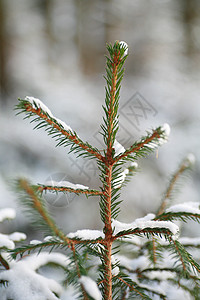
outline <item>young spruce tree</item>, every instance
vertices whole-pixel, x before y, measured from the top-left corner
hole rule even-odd
[[[24,254],[30,254],[34,251],[39,253],[48,247],[51,251],[58,248],[65,250],[70,262],[65,267],[66,275],[65,290],[72,286],[76,292],[75,299],[93,299],[97,300],[126,299],[179,299],[185,295],[190,295],[188,299],[200,299],[199,280],[200,267],[186,248],[191,247],[196,248],[200,247],[200,239],[184,238],[179,238],[179,227],[174,221],[200,220],[200,214],[199,203],[191,202],[170,206],[174,192],[180,179],[191,167],[194,159],[192,155],[183,160],[178,169],[172,177],[157,212],[135,220],[131,223],[123,223],[117,220],[120,210],[120,193],[130,177],[136,173],[138,158],[146,156],[167,141],[170,129],[169,125],[165,124],[149,132],[139,141],[134,143],[127,149],[118,143],[116,139],[119,127],[118,123],[119,117],[118,112],[120,87],[124,72],[124,64],[128,54],[128,48],[126,42],[117,42],[113,45],[107,45],[108,51],[106,73],[106,92],[103,122],[101,129],[105,145],[103,152],[81,139],[78,134],[62,121],[55,117],[51,112],[40,100],[30,97],[19,99],[18,110],[37,124],[35,128],[44,128],[50,136],[56,139],[58,146],[69,146],[69,150],[86,159],[96,159],[100,174],[101,185],[98,190],[65,181],[61,183],[53,182],[46,185],[33,185],[25,179],[19,179],[17,183],[21,200],[33,216],[33,220],[36,225],[43,226],[45,234],[51,235],[43,241],[21,246],[10,251],[14,260],[19,255],[21,259],[17,264],[24,261]],[[100,215],[103,225],[101,230],[91,230],[83,229],[71,234],[58,228],[53,219],[49,214],[43,196],[43,192],[64,193],[74,193],[81,196],[95,196],[99,198]],[[58,299],[58,294],[52,292],[51,296],[45,294],[40,300]],[[9,287],[9,276],[6,277],[8,287],[4,286],[5,289]],[[1,275],[1,282],[6,283],[4,279]],[[8,263],[2,260],[6,268]]]

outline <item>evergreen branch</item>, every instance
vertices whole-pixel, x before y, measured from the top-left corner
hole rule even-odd
[[[75,264],[76,268],[77,275],[80,280],[82,274],[81,273],[82,266],[79,263],[79,257],[77,252],[74,246],[74,244],[71,249],[72,251]],[[83,284],[81,282],[80,284],[83,295],[83,299],[85,300],[89,300],[88,296],[86,292]]]
[[[192,238],[183,237],[179,239],[179,242],[186,248],[190,247],[191,249],[192,247],[197,249],[200,248],[200,239],[199,237],[193,238]]]
[[[24,203],[25,205],[34,209],[38,214],[41,218],[40,217],[41,224],[50,229],[51,233],[56,236],[63,240],[63,241],[67,243],[70,247],[71,243],[70,239],[66,237],[64,233],[59,229],[57,227],[53,220],[49,215],[46,209],[43,201],[39,196],[36,190],[29,184],[27,180],[21,178],[18,182],[18,187],[25,192],[26,198],[25,196]]]
[[[155,268],[156,263],[161,260],[163,259],[163,246],[159,243],[155,237],[156,236],[152,236],[152,240],[147,241],[141,248],[141,250],[147,249],[148,251],[148,255],[149,259],[154,266]]]
[[[0,262],[3,267],[7,270],[11,269],[10,268],[9,265],[5,259],[3,258],[1,254],[0,255]]]
[[[153,247],[152,246],[153,254],[153,261],[155,267],[157,259],[156,256],[156,242],[154,237],[152,237],[152,241]]]
[[[58,141],[57,146],[61,146],[61,145],[65,147],[69,145],[71,146],[70,152],[74,151],[76,153],[81,153],[77,156],[82,156],[86,157],[91,156],[95,157],[100,160],[104,159],[103,158],[98,149],[92,147],[89,143],[85,143],[79,138],[75,132],[70,129],[70,128],[66,130],[65,125],[64,127],[63,122],[53,116],[47,109],[45,110],[42,109],[44,105],[36,102],[37,98],[33,103],[27,100],[19,99],[19,104],[15,107],[20,112],[17,114],[25,113],[27,118],[34,117],[35,115],[39,116],[31,121],[40,122],[34,127],[38,129],[46,126],[46,130],[48,133],[50,135]]]
[[[177,183],[177,182],[183,173],[185,173],[185,171],[191,169],[192,166],[194,162],[194,158],[192,154],[189,154],[181,163],[177,171],[173,174],[168,187],[164,195],[159,209],[158,210],[157,215],[159,215],[163,214],[169,201],[169,200],[172,196],[172,194]]]
[[[163,124],[165,125],[161,126],[156,129],[151,133],[147,133],[147,136],[143,137],[142,138],[139,142],[135,142],[132,146],[123,153],[119,155],[114,158],[115,163],[121,160],[134,160],[138,157],[145,156],[153,151],[157,149],[157,147],[163,144],[167,139],[169,132],[169,128],[167,124]]]
[[[180,270],[175,269],[177,268],[169,268],[165,267],[165,268],[154,267],[152,268],[147,268],[143,270],[139,271],[139,275],[144,273],[151,272],[164,272],[168,271],[166,272],[177,273],[175,274],[179,275],[181,274]]]
[[[45,248],[51,248],[49,252],[51,252],[55,249],[60,248],[69,248],[69,242],[65,242],[59,239],[55,239],[55,237],[51,237],[53,238],[46,242],[41,242],[37,244],[34,244],[24,245],[11,250],[7,250],[8,254],[9,252],[11,256],[14,260],[19,254],[21,258],[26,253],[30,254],[32,252],[36,250],[38,250],[38,254],[39,253]],[[97,244],[104,244],[104,240],[99,239],[95,240],[82,240],[74,238],[72,239],[68,238],[68,239],[70,242],[70,250],[73,250],[73,247],[76,245],[86,245],[89,247],[90,245]],[[2,262],[1,259],[0,262]]]
[[[189,292],[191,296],[193,296],[195,300],[199,299],[200,290],[199,283],[197,284],[195,281],[199,281],[199,277],[198,279],[197,277],[194,281],[194,282],[189,281],[189,283],[187,280],[186,284],[184,281],[183,283],[178,280],[177,280],[173,278],[169,279],[170,282],[176,286],[183,289],[185,291]],[[194,284],[195,283],[195,286]]]
[[[189,275],[190,275],[190,267],[195,271],[198,273],[200,273],[200,267],[197,262],[195,262],[190,253],[186,251],[186,250],[181,243],[176,240],[170,239],[171,242],[169,246],[170,247],[172,252],[174,253],[176,257],[180,259],[182,266],[184,274],[185,273]]]
[[[38,191],[42,193],[46,191],[49,191],[57,193],[58,192],[64,192],[62,193],[70,192],[74,193],[78,195],[80,194],[91,195],[96,196],[104,194],[100,191],[91,189],[74,189],[69,187],[61,186],[52,186],[39,184],[38,186],[34,186]]]
[[[62,248],[66,246],[67,248],[68,246],[69,245],[65,243],[57,240],[51,240],[53,241],[43,242],[36,244],[32,245],[32,244],[22,246],[8,251],[13,259],[16,259],[19,254],[21,258],[26,253],[30,254],[32,252],[36,250],[38,250],[38,254],[39,253],[45,248],[51,248],[49,252],[51,252],[56,248],[60,247]]]
[[[0,286],[7,287],[9,283],[9,281],[7,280],[0,280]]]
[[[190,213],[192,212],[179,211],[181,212],[169,212],[158,215],[153,219],[156,220],[160,220],[158,221],[165,220],[170,221],[177,220],[181,220],[185,222],[188,220],[193,220],[198,222],[199,224],[200,222],[200,214]]]
[[[134,291],[136,294],[140,296],[144,299],[151,300],[148,296],[143,293],[143,289],[142,291],[135,282],[135,285],[132,281],[131,283],[126,280],[121,277],[118,277],[119,280],[126,286],[131,290],[129,291]]]
[[[156,277],[155,275],[155,279],[159,281],[161,281],[164,279],[160,279],[160,272],[165,272],[174,273],[176,274],[176,278],[178,278],[178,282],[180,283],[181,278],[192,280],[193,282],[200,281],[199,277],[189,274],[188,273],[186,277],[185,274],[182,274],[182,271],[174,267],[173,268],[169,268],[165,267],[166,268],[153,267],[155,268],[149,268],[142,270],[137,270],[137,272],[140,279],[145,273],[158,272],[158,276]],[[174,279],[170,277],[166,279],[170,281]],[[148,275],[147,275],[143,277],[145,277],[145,279],[148,279]],[[152,278],[151,276],[150,278]]]
[[[107,57],[107,66],[106,71],[107,75],[106,79],[107,85],[106,90],[105,107],[103,107],[105,114],[104,123],[101,127],[103,131],[104,141],[107,148],[104,152],[105,156],[103,160],[99,162],[99,165],[102,169],[103,194],[101,196],[100,204],[101,210],[101,214],[104,225],[105,240],[106,242],[105,246],[104,265],[104,296],[107,300],[112,298],[112,267],[111,263],[112,249],[112,228],[111,224],[112,212],[116,215],[118,211],[116,205],[113,206],[113,202],[116,202],[117,196],[116,194],[113,198],[112,189],[112,184],[113,162],[114,149],[113,147],[115,139],[116,134],[118,130],[118,114],[119,98],[120,84],[123,77],[123,65],[125,61],[126,57],[125,52],[127,47],[124,47],[121,42],[116,41],[113,47],[111,45],[107,45],[107,49],[110,55],[110,58]]]
[[[159,296],[162,299],[166,299],[166,296],[163,294],[147,286],[148,285],[143,285],[135,282],[129,278],[126,274],[121,273],[120,276],[116,276],[118,279],[119,280],[122,282],[123,286],[126,286],[129,290],[130,293],[131,291],[132,296],[139,296],[143,299],[149,300],[151,299],[146,293]],[[132,299],[131,297],[130,299]]]
[[[122,237],[129,235],[144,235],[148,238],[151,236],[160,236],[161,239],[163,235],[166,239],[174,235],[169,229],[170,228],[159,227],[149,228],[147,227],[142,229],[138,228],[125,230],[118,232],[114,237],[113,235],[113,240],[115,240]]]
[[[127,57],[126,53],[128,50],[127,45],[123,44],[117,40],[113,47],[109,44],[107,45],[107,49],[110,55],[110,58],[106,56],[107,61],[106,74],[107,76],[105,77],[107,85],[106,89],[105,108],[103,105],[104,113],[105,111],[104,125],[101,126],[103,133],[105,143],[107,146],[107,153],[111,150],[115,139],[116,134],[118,130],[118,116],[119,96],[120,88],[121,88],[120,84],[122,80],[124,72],[123,66],[125,61]]]

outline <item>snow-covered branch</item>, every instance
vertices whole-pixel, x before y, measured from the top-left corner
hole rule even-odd
[[[170,132],[170,128],[169,126],[166,122],[164,125],[159,127],[152,132],[152,133],[147,135],[147,136],[142,138],[140,142],[135,143],[129,148],[121,154],[119,155],[115,158],[115,162],[128,158],[134,158],[134,159],[139,156],[143,156],[150,152],[151,152],[157,149],[158,147],[167,142]]]
[[[50,135],[58,141],[57,146],[66,146],[71,145],[71,150],[77,153],[82,152],[81,156],[82,155],[87,156],[91,156],[95,157],[100,160],[102,160],[102,156],[98,150],[94,148],[88,143],[84,143],[71,128],[71,127],[64,122],[54,116],[46,105],[40,100],[33,97],[26,96],[24,100],[19,98],[19,104],[15,107],[20,111],[19,113],[23,112],[27,114],[27,117],[34,117],[35,115],[39,116],[32,121],[39,122],[34,128],[39,128],[46,127],[48,134]]]

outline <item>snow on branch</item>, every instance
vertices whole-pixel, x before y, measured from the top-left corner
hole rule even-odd
[[[175,240],[178,236],[179,232],[179,227],[175,224],[169,221],[157,221],[151,220],[156,216],[153,214],[149,214],[143,218],[136,219],[134,222],[130,223],[123,223],[119,221],[115,220],[112,220],[112,227],[114,232],[116,236],[120,236],[124,231],[124,235],[126,234],[125,232],[127,232],[127,234],[136,234],[140,231],[145,233],[145,231],[154,234],[154,230],[155,230],[155,234],[167,234],[172,235]]]
[[[26,234],[19,232],[15,232],[11,234],[1,234],[0,232],[0,248],[9,249],[14,249],[15,247],[15,243],[13,242],[18,242],[26,239]],[[5,208],[0,210],[0,222],[1,222],[7,219],[13,219],[16,217],[16,213],[14,209],[10,208]]]
[[[119,42],[120,48],[123,48],[124,50],[124,52],[123,57],[128,55],[128,44],[126,42],[122,41]]]
[[[183,160],[178,168],[171,178],[168,186],[165,193],[164,194],[162,201],[158,210],[157,216],[163,214],[165,210],[167,205],[169,205],[169,203],[175,191],[176,191],[177,183],[181,179],[183,174],[194,165],[195,161],[195,156],[191,153],[189,153]]]
[[[113,146],[113,147],[115,151],[115,156],[119,156],[117,155],[124,153],[126,149],[115,139]]]
[[[119,262],[120,262],[120,266],[122,266],[126,268],[126,269],[130,271],[134,271],[138,269],[142,270],[148,267],[149,265],[149,260],[147,256],[141,255],[139,257],[132,259],[134,258],[129,258],[123,255],[117,255],[116,257]]]
[[[60,126],[65,130],[71,132],[73,135],[74,133],[70,126],[68,125],[63,121],[62,121],[54,116],[48,107],[40,100],[36,98],[27,96],[26,95],[25,100],[29,102],[35,110],[41,109],[41,110],[51,118],[55,120],[58,124]]]
[[[75,238],[83,240],[91,240],[104,239],[105,237],[104,233],[102,231],[96,230],[82,229],[84,230],[79,230],[73,233],[69,233],[67,236],[68,238],[73,239]]]
[[[154,289],[148,285],[142,284],[136,279],[135,281],[132,280],[125,275],[124,274],[118,277],[118,279],[123,283],[123,287],[129,290],[129,296],[132,296],[133,300],[138,294],[139,298],[140,298],[148,300],[152,299],[146,293],[154,295],[159,296],[160,299],[165,299],[166,297],[165,292],[161,289],[157,287]]]
[[[198,202],[186,202],[178,204],[172,206],[167,209],[166,208],[166,213],[171,212],[183,212],[195,214],[200,214],[200,203]]]
[[[193,153],[189,153],[186,157],[183,162],[183,166],[184,164],[185,168],[189,168],[193,166],[194,165],[196,160],[194,154]]]
[[[46,181],[45,184],[46,186],[50,186],[54,187],[56,186],[60,187],[64,187],[74,190],[80,189],[78,190],[84,190],[89,189],[89,187],[79,184],[74,184],[68,181],[59,181],[59,182],[51,180],[52,181]]]
[[[16,217],[16,213],[14,209],[10,208],[3,208],[5,209],[1,209],[0,212],[0,222],[1,222],[7,219],[14,219]]]
[[[60,253],[41,253],[40,255],[36,254],[31,255],[17,262],[13,261],[10,262],[10,269],[0,273],[0,280],[9,282],[8,284],[4,289],[4,294],[6,299],[25,300],[29,299],[30,300],[43,299],[56,300],[59,298],[54,294],[61,295],[62,291],[62,287],[53,279],[46,278],[35,271],[42,266],[52,262],[61,266],[66,267],[69,263],[68,258],[64,255]]]
[[[97,190],[89,189],[89,187],[79,184],[74,184],[68,181],[56,181],[50,180],[52,181],[46,181],[44,185],[41,185],[37,186],[37,187],[40,192],[47,191],[47,190],[53,192],[72,192],[78,194],[82,193],[88,195],[101,195],[102,193],[102,192]]]
[[[8,237],[8,235],[2,234],[0,232],[0,248],[13,249],[15,248],[15,245],[13,241],[9,239],[11,238]]]
[[[115,189],[116,187],[116,189],[121,187],[123,183],[126,179],[128,175],[132,174],[133,170],[135,170],[139,167],[138,166],[137,162],[132,162],[128,168],[127,168],[118,175],[118,177],[113,180],[113,185]]]
[[[78,155],[92,156],[102,160],[102,156],[98,150],[99,149],[93,148],[88,142],[84,143],[71,128],[71,127],[64,122],[54,116],[46,105],[40,100],[33,97],[26,96],[24,100],[19,98],[19,103],[16,107],[20,112],[18,113],[25,113],[28,117],[39,116],[32,120],[39,123],[34,127],[38,129],[38,128],[47,127],[47,131],[49,135],[50,135],[58,141],[57,146],[66,146],[71,145],[71,151],[78,153],[82,151],[82,153]]]
[[[150,134],[150,133],[145,137],[143,137],[140,141],[135,143],[128,149],[123,153],[115,158],[115,162],[116,162],[122,159],[129,158],[135,158],[138,156],[143,156],[150,152],[154,151],[155,150],[160,146],[167,142],[170,132],[170,127],[166,122],[164,125],[159,127],[156,129]]]
[[[167,209],[166,210],[165,212],[155,217],[155,220],[173,220],[178,219],[184,221],[187,219],[195,220],[199,222],[200,222],[200,203],[198,202],[184,202],[186,203],[182,203],[174,205]]]
[[[36,224],[40,226],[44,226],[45,229],[49,231],[54,235],[58,237],[68,244],[70,247],[70,241],[65,235],[56,225],[53,219],[52,219],[47,211],[46,207],[42,198],[38,195],[38,191],[32,186],[31,186],[27,180],[23,179],[19,179],[18,182],[18,188],[22,193],[20,200],[24,205],[30,209],[31,214],[35,213],[35,217],[37,220]]]
[[[85,276],[81,276],[79,280],[79,282],[83,285],[84,289],[87,293],[90,296],[95,300],[101,300],[102,298],[101,293],[95,281],[90,278],[91,277]]]
[[[196,272],[200,273],[200,268],[199,264],[195,261],[194,260],[190,253],[186,251],[186,250],[181,243],[177,240],[172,240],[172,243],[169,244],[169,248],[170,247],[172,252],[174,252],[175,256],[180,259],[176,261],[178,265],[178,261],[182,266],[185,273],[186,271],[189,275],[191,270],[191,269]]]
[[[59,246],[63,247],[68,248],[68,244],[61,240],[61,239],[54,237],[50,237],[52,238],[46,241],[45,242],[46,237],[45,239],[44,237],[44,241],[34,240],[30,241],[30,244],[28,245],[23,245],[19,247],[8,251],[10,255],[13,259],[16,259],[18,255],[22,258],[26,252],[27,253],[29,254],[34,251],[38,251],[38,253],[41,253],[41,251],[47,249],[45,248],[50,248],[49,252],[51,252],[53,249],[58,247]]]
[[[185,247],[200,247],[200,237],[191,238],[187,237],[181,237],[180,239],[179,237],[179,242]]]

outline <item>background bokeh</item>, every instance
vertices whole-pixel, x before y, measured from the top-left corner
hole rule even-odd
[[[17,201],[17,195],[11,188],[13,180],[20,176],[27,177],[32,183],[42,183],[50,179],[59,180],[63,179],[97,188],[99,184],[97,166],[89,161],[78,160],[71,154],[67,156],[67,149],[55,148],[55,143],[43,130],[33,131],[33,126],[21,116],[15,116],[14,108],[18,97],[33,96],[42,100],[58,118],[62,119],[74,129],[82,139],[88,141],[101,149],[104,147],[98,134],[103,114],[102,106],[105,95],[104,84],[106,43],[122,40],[129,44],[129,55],[126,65],[126,70],[121,92],[120,109],[120,128],[118,139],[126,148],[149,129],[167,122],[171,127],[170,141],[159,150],[157,159],[155,154],[139,161],[139,172],[122,192],[123,203],[119,220],[128,222],[149,212],[155,212],[164,191],[170,175],[177,167],[183,157],[192,151],[196,157],[196,166],[189,181],[184,182],[178,195],[176,201],[199,201],[200,191],[200,118],[200,98],[199,94],[200,68],[200,0],[122,0],[33,0],[0,0],[0,207],[17,207],[17,220],[11,224],[6,223],[2,230],[8,231],[8,225],[31,234],[35,234]],[[103,228],[98,213],[98,198],[71,197],[69,194],[65,199],[51,198],[45,195],[50,210],[67,233],[82,228]],[[199,228],[192,225],[184,228],[183,234],[198,235]]]

